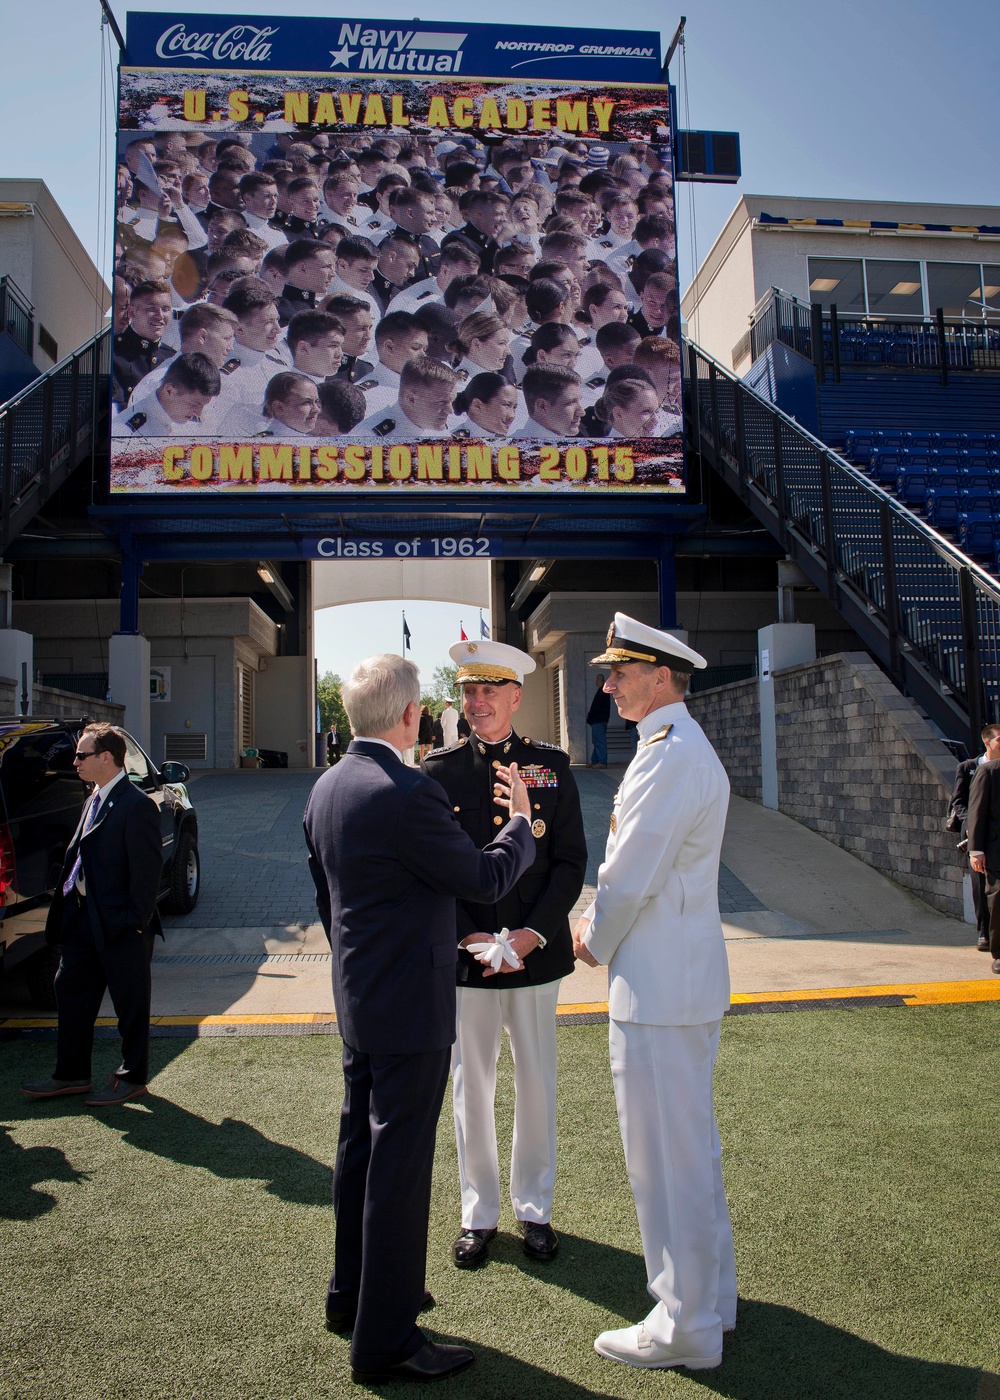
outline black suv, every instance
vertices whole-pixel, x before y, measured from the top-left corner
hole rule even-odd
[[[62,720],[33,717],[0,718],[0,965],[5,972],[23,962],[29,990],[34,1002],[48,1009],[54,1005],[52,982],[58,954],[44,943],[45,918],[67,847],[91,789],[78,778],[73,763],[77,742],[88,720]],[[196,906],[200,883],[197,817],[185,785],[191,773],[183,764],[168,761],[158,770],[135,740],[127,734],[126,770],[129,780],[147,792],[160,808],[164,866],[160,900],[167,913],[187,914]]]

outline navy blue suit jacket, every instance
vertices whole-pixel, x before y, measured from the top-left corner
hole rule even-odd
[[[370,1054],[412,1054],[444,1049],[455,1040],[456,899],[494,905],[534,861],[534,841],[527,820],[513,821],[482,851],[462,829],[440,784],[406,764],[384,745],[354,739],[340,763],[319,777],[307,803],[304,824],[321,920],[331,941],[334,997],[340,1033],[349,1047]]]

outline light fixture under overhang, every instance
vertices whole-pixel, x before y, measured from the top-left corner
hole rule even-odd
[[[902,295],[908,296],[913,295],[920,291],[920,282],[898,281],[889,291],[889,295],[899,296]]]
[[[977,289],[973,296],[978,299],[981,295],[983,299],[989,299],[1000,294],[1000,285],[988,285],[981,289]]]
[[[547,570],[547,564],[539,562],[529,571],[529,579],[533,582],[537,582],[543,577]]]
[[[280,573],[276,565],[269,561],[260,561],[257,566],[258,575],[285,612],[291,613],[295,611],[295,604],[291,593],[280,577]]]
[[[810,284],[810,291],[825,293],[835,290],[840,284],[841,279],[823,278],[815,278]]]

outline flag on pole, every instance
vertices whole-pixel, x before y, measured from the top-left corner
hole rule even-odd
[[[460,622],[460,640],[467,641],[468,639],[467,635],[464,629],[464,624]]]
[[[490,629],[483,616],[483,612],[481,608],[480,613],[480,625],[481,637],[489,639],[490,635]]]
[[[404,651],[411,649],[411,634],[405,618],[405,610],[402,615],[403,619],[403,631]]]

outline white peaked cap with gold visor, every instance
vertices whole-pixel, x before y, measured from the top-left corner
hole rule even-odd
[[[616,613],[608,632],[605,652],[591,660],[590,665],[626,664],[630,662],[641,661],[687,671],[707,668],[707,662],[705,658],[670,633],[649,626],[621,613]]]
[[[449,656],[458,666],[456,684],[476,683],[497,685],[512,682],[522,685],[524,676],[536,670],[536,663],[533,658],[519,649],[503,643],[485,639],[459,642],[449,649]]]

